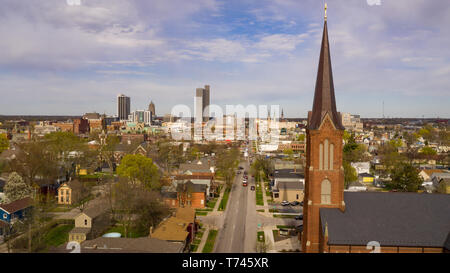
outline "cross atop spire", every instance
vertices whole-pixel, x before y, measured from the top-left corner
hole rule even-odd
[[[309,129],[318,129],[326,115],[328,114],[336,129],[344,129],[341,122],[340,114],[336,111],[336,106],[333,79],[331,61],[329,47],[328,33],[327,29],[326,12],[325,14],[325,18],[323,34],[318,68],[312,113],[311,113],[308,125]],[[325,12],[327,6],[325,4]]]
[[[324,20],[327,21],[327,3],[325,3],[324,11],[325,10]]]

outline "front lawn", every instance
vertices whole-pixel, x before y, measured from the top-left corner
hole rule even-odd
[[[72,225],[59,225],[52,229],[48,231],[49,232],[45,235],[44,240],[45,246],[52,246],[56,247],[65,243],[68,241],[68,234],[74,227],[73,223]]]
[[[207,240],[204,247],[202,251],[202,253],[210,253],[212,252],[214,247],[215,241],[218,231],[219,230],[210,230],[208,236]]]
[[[214,199],[208,201],[206,205],[207,207],[213,209],[215,206],[218,198],[214,198]]]
[[[218,210],[220,211],[224,211],[226,208],[229,196],[231,190],[230,187],[227,187],[225,190],[225,191],[220,204]]]
[[[261,184],[258,182],[256,185],[256,205],[264,206],[263,196]]]

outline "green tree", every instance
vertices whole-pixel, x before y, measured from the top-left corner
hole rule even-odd
[[[58,166],[58,158],[52,153],[48,151],[48,143],[44,141],[40,141],[32,140],[33,141],[16,144],[18,147],[16,157],[8,163],[8,171],[16,172],[24,179],[27,184],[31,186],[37,183],[37,184],[44,183],[49,180],[55,179],[55,174],[57,174],[59,169]],[[42,179],[36,180],[38,176]]]
[[[5,195],[8,202],[14,202],[14,201],[22,199],[31,195],[32,191],[31,187],[26,184],[20,175],[15,172],[12,172],[9,176],[5,185],[4,190]]]
[[[261,172],[263,174],[263,178],[267,179],[273,172],[273,165],[272,165],[270,160],[262,156],[257,156],[254,160],[251,166],[251,174],[255,176],[255,180],[260,180],[260,176]]]
[[[233,148],[220,151],[217,155],[216,165],[218,174],[222,176],[228,186],[231,186],[233,180],[235,176],[236,170],[239,164],[239,149],[235,147],[233,147]]]
[[[291,149],[286,149],[282,152],[287,156],[288,160],[292,161],[294,157],[294,151]]]
[[[146,188],[151,189],[159,189],[160,185],[159,180],[159,173],[158,169],[151,159],[139,154],[134,155],[126,155],[122,160],[118,168],[117,169],[117,173],[119,176],[128,178],[133,183],[142,183]]]
[[[297,141],[304,142],[305,140],[305,134],[300,134],[299,136],[298,134]]]
[[[402,162],[395,166],[391,171],[391,181],[387,185],[388,188],[397,190],[405,192],[416,192],[419,188],[423,181],[419,175],[419,171],[411,164]]]
[[[421,149],[420,153],[426,156],[438,155],[437,154],[436,149],[435,151],[432,147],[426,146]]]
[[[159,201],[161,199],[158,193],[154,191],[150,191],[141,184],[132,182],[125,178],[121,178],[118,183],[114,184],[111,189],[111,197],[113,210],[115,218],[123,228],[125,237],[130,237],[132,230],[143,236],[148,234],[150,226],[155,226],[164,218],[168,216],[169,210],[164,204]]]
[[[344,161],[343,163],[344,173],[344,184],[345,188],[348,188],[349,184],[357,180],[358,179],[358,175],[355,168],[353,168],[349,162]]]
[[[9,141],[6,135],[7,134],[0,134],[0,155],[5,149],[6,151],[9,147]]]
[[[354,135],[352,134],[347,143],[344,145],[343,150],[343,157],[344,161],[351,162],[359,162],[368,160],[367,156],[365,156],[366,150],[366,146],[362,144],[358,144],[355,142]]]

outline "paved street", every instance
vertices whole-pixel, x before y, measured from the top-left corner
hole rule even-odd
[[[224,216],[224,221],[222,227],[219,232],[214,252],[219,253],[243,253],[245,243],[247,218],[249,213],[248,209],[248,203],[249,187],[242,187],[242,180],[243,172],[242,174],[237,175],[232,186],[228,203]],[[248,163],[240,163],[245,168],[243,169],[248,171],[249,167]],[[252,213],[256,215],[256,211],[254,209]],[[252,182],[248,184],[251,186]]]
[[[249,189],[256,184],[249,174],[249,180],[248,187],[242,187],[242,174],[236,176],[230,195],[226,211],[220,215],[213,215],[200,218],[205,224],[214,226],[219,229],[219,233],[215,243],[214,253],[256,253],[257,230],[261,230],[268,227],[272,227],[278,225],[298,225],[302,222],[287,218],[275,218],[256,212],[256,192]],[[241,162],[242,167],[249,172],[249,162]],[[298,212],[300,208],[296,208],[295,212]]]

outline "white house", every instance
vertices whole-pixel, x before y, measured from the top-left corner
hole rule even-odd
[[[351,163],[351,165],[356,171],[358,175],[364,173],[370,173],[370,162],[353,162],[355,163]]]

